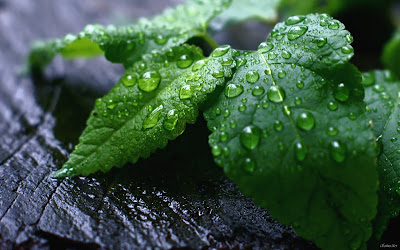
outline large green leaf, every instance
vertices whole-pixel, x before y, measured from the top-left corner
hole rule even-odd
[[[333,249],[365,248],[366,242],[371,236],[371,221],[376,215],[378,179],[376,168],[375,138],[369,124],[369,119],[365,112],[364,91],[361,82],[361,75],[355,67],[347,62],[353,54],[351,34],[344,29],[343,24],[326,15],[309,15],[289,18],[286,22],[277,25],[265,43],[260,44],[258,51],[247,54],[231,80],[215,105],[208,109],[205,115],[209,128],[213,131],[209,139],[216,162],[223,167],[229,178],[236,182],[244,194],[252,196],[257,204],[268,209],[271,215],[280,221],[292,225],[297,233],[306,239],[313,240],[320,248]]]
[[[388,71],[372,71],[363,74],[363,83],[366,91],[365,98],[374,126],[373,127],[374,132],[379,141],[380,151],[378,158],[378,170],[380,182],[380,186],[378,192],[378,214],[374,221],[374,234],[375,240],[379,241],[387,225],[390,218],[398,216],[400,209],[400,142],[399,138],[400,134],[400,82],[394,80],[394,76]]]
[[[389,42],[385,45],[382,55],[382,61],[385,67],[395,73],[398,79],[400,79],[400,31],[397,31],[393,36]]]
[[[96,101],[96,106],[87,123],[87,127],[81,136],[79,143],[62,169],[54,173],[52,177],[87,175],[100,170],[104,172],[115,166],[120,167],[128,161],[134,163],[141,157],[147,157],[158,148],[164,148],[168,141],[174,139],[184,131],[186,123],[194,123],[198,114],[198,107],[217,86],[225,83],[227,77],[231,77],[235,63],[232,58],[233,50],[228,46],[224,46],[214,51],[212,57],[202,60],[202,52],[197,48],[184,45],[180,47],[174,47],[165,54],[153,55],[146,55],[130,67],[114,88],[104,97]]]
[[[156,53],[181,44],[195,36],[206,36],[206,31],[209,21],[230,4],[230,0],[191,0],[175,8],[165,10],[162,14],[150,19],[141,18],[136,24],[121,27],[96,25],[88,25],[77,35],[69,34],[64,38],[46,42],[39,42],[35,44],[29,57],[29,66],[32,67],[44,68],[53,58],[56,54],[60,53],[68,58],[97,56],[103,50],[106,58],[112,62],[122,63],[128,65],[140,58],[143,54]]]
[[[229,8],[218,15],[211,23],[211,27],[214,31],[218,31],[223,29],[229,26],[251,20],[255,20],[265,22],[269,22],[276,23],[277,19],[277,10],[280,0],[265,0],[261,1],[257,0],[233,0]]]

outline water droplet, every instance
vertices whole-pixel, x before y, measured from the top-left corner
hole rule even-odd
[[[282,57],[285,59],[290,59],[292,55],[291,54],[290,52],[284,50],[283,52],[282,50]]]
[[[159,116],[161,112],[163,109],[163,105],[160,105],[152,111],[149,115],[143,122],[143,127],[144,129],[148,129],[154,127],[157,123],[159,119]]]
[[[334,160],[339,163],[343,162],[345,159],[345,155],[346,151],[345,146],[341,144],[337,141],[332,141],[330,145],[331,151],[331,155]]]
[[[294,101],[295,105],[300,105],[302,103],[302,99],[299,97],[295,97]]]
[[[183,69],[187,68],[193,63],[193,59],[191,58],[189,57],[191,56],[186,55],[182,55],[177,62],[177,67]]]
[[[191,98],[193,94],[193,90],[191,86],[189,85],[183,85],[180,90],[179,95],[180,99],[187,99]]]
[[[318,38],[315,40],[318,47],[323,47],[327,42],[327,38],[321,38],[323,37],[319,38]]]
[[[335,99],[337,99],[339,101],[343,102],[347,100],[349,96],[350,92],[350,91],[344,83],[339,83],[341,84],[338,84],[335,90],[334,95]]]
[[[268,52],[273,49],[274,45],[272,43],[268,43],[262,42],[258,47],[258,51],[259,53],[263,53]]]
[[[304,82],[302,81],[298,81],[296,84],[297,87],[301,89],[302,88],[304,87]]]
[[[263,94],[265,91],[265,89],[261,86],[256,86],[252,91],[252,95],[254,96],[258,96]]]
[[[240,67],[247,63],[247,60],[244,58],[240,58],[236,60],[237,67]]]
[[[346,39],[348,43],[352,43],[354,40],[352,35],[351,34],[347,34],[346,37]]]
[[[349,45],[347,46],[343,46],[341,49],[342,53],[345,54],[349,54],[353,52],[355,50]]]
[[[219,57],[225,54],[229,51],[231,47],[228,45],[222,45],[224,46],[220,46],[220,47],[215,49],[212,53],[212,56],[215,57]]]
[[[283,123],[280,121],[278,120],[274,122],[274,129],[277,131],[282,131],[283,129]]]
[[[261,132],[262,132],[261,129],[255,126],[251,125],[247,126],[242,130],[242,131],[240,135],[240,141],[243,146],[248,149],[251,150],[255,149],[258,145],[260,140]]]
[[[221,113],[221,112],[220,108],[216,108],[215,111],[216,115],[220,115]]]
[[[235,84],[231,83],[227,85],[224,92],[225,96],[231,98],[238,96],[242,93],[243,93],[244,89],[242,85],[238,84]]]
[[[212,75],[212,76],[216,78],[220,78],[224,77],[224,72],[221,70],[217,70],[213,72]]]
[[[219,138],[221,142],[225,142],[228,138],[228,133],[225,132],[221,132]]]
[[[246,158],[244,164],[244,168],[246,171],[251,173],[254,172],[255,166],[255,162],[250,158]]]
[[[145,73],[139,78],[138,83],[139,89],[146,92],[150,92],[156,89],[158,86],[161,80],[161,76],[158,71],[150,71]]]
[[[285,22],[286,25],[292,25],[297,24],[303,21],[306,17],[301,15],[297,15],[299,16],[292,16],[288,18]]]
[[[326,132],[327,135],[329,136],[333,136],[337,135],[339,131],[338,130],[337,128],[333,127],[329,127]]]
[[[300,37],[306,33],[308,29],[308,27],[306,26],[295,26],[291,28],[288,33],[287,36],[290,41],[294,40]]]
[[[334,101],[330,101],[328,104],[328,109],[332,111],[334,111],[338,109],[338,103]]]
[[[268,59],[272,60],[276,58],[278,55],[276,52],[270,52],[268,55]]]
[[[366,86],[370,86],[374,84],[375,82],[375,76],[374,72],[367,72],[362,75],[362,84]]]
[[[302,112],[297,118],[297,125],[302,129],[308,131],[312,129],[314,127],[315,123],[315,119],[313,114],[309,112]]]
[[[373,91],[377,93],[380,93],[384,91],[385,89],[385,87],[383,85],[377,84],[373,86]]]
[[[303,161],[305,158],[307,154],[307,150],[308,151],[306,147],[303,143],[299,142],[298,141],[295,145],[295,151],[296,159],[299,161]]]
[[[348,116],[349,119],[354,120],[358,117],[357,116],[355,113],[351,112],[350,112]]]
[[[233,64],[233,59],[229,58],[224,58],[221,63],[222,66],[229,66]]]
[[[284,78],[286,76],[286,72],[282,70],[278,72],[278,77],[280,78]]]
[[[165,129],[170,131],[174,129],[175,129],[178,119],[178,115],[174,109],[173,109],[169,111],[165,119],[163,124]]]
[[[238,108],[239,112],[242,112],[246,110],[247,108],[248,107],[244,104],[240,104]]]
[[[248,71],[246,75],[246,81],[249,83],[255,83],[259,78],[259,73],[255,71]]]
[[[215,157],[219,157],[217,156],[221,155],[222,151],[222,148],[218,145],[214,145],[212,148],[212,155]]]
[[[206,65],[206,61],[204,60],[200,60],[198,61],[192,66],[192,70],[193,72],[197,71],[201,69]]]
[[[137,76],[134,74],[125,74],[122,78],[121,80],[124,86],[129,87],[134,86],[137,82]]]
[[[379,97],[384,100],[389,100],[391,98],[389,94],[387,92],[383,92],[379,94]]]
[[[106,105],[107,107],[108,108],[112,110],[113,109],[117,106],[117,103],[113,102],[113,100],[109,99],[111,100],[108,100]]]
[[[328,28],[332,30],[337,30],[340,26],[338,22],[336,21],[330,21],[328,25]]]
[[[272,86],[271,86],[267,93],[267,96],[270,101],[277,103],[282,102],[284,99],[286,94],[284,90],[284,89],[279,86],[274,85]]]
[[[397,140],[397,138],[395,137],[393,137],[389,140],[392,142],[398,141]]]
[[[154,38],[154,42],[159,45],[163,45],[167,43],[168,39],[169,38],[162,35],[158,34],[160,35],[158,35]]]

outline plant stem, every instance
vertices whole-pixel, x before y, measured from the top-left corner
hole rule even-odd
[[[207,33],[202,34],[201,37],[213,48],[211,49],[215,49],[219,47],[220,45]]]

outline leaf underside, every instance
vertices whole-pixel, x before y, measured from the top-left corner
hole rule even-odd
[[[260,45],[258,51],[247,54],[242,63],[215,104],[206,111],[205,117],[212,132],[209,140],[216,163],[222,166],[228,177],[236,183],[244,194],[252,196],[257,204],[268,209],[272,216],[286,224],[291,224],[299,235],[316,243],[320,248],[331,249],[364,248],[371,234],[371,220],[375,217],[377,201],[377,183],[375,139],[365,112],[364,91],[361,82],[361,75],[355,67],[347,62],[353,55],[351,34],[344,29],[344,25],[324,14],[293,17],[275,27],[266,42]]]
[[[165,10],[162,14],[150,19],[141,18],[136,24],[121,27],[96,25],[88,25],[78,34],[68,34],[64,38],[45,42],[37,42],[33,47],[29,57],[28,63],[31,68],[35,68],[44,69],[52,60],[54,56],[60,53],[70,59],[77,57],[86,57],[97,56],[103,51],[107,59],[112,62],[119,63],[123,63],[126,67],[130,65],[138,59],[144,54],[162,52],[172,47],[182,44],[194,36],[203,36],[210,21],[212,19],[223,10],[229,6],[231,0],[192,0],[173,8]]]
[[[400,95],[400,82],[395,80],[394,75],[389,71],[372,71],[363,74],[363,84],[365,87],[365,100],[368,106],[370,116],[374,124],[373,128],[375,135],[378,139],[379,152],[378,159],[378,170],[380,182],[380,186],[378,192],[378,213],[373,223],[374,229],[374,238],[378,242],[386,228],[390,218],[398,216],[400,209],[400,143],[399,139],[400,125]]]
[[[120,167],[128,161],[134,163],[141,157],[146,158],[158,148],[164,148],[168,141],[174,139],[184,131],[186,123],[194,123],[198,114],[198,105],[204,102],[207,96],[219,85],[223,85],[232,74],[232,70],[235,66],[233,59],[233,51],[229,46],[221,47],[215,51],[222,51],[223,55],[202,60],[203,56],[201,50],[193,46],[183,45],[179,47],[174,47],[164,54],[154,55],[146,55],[130,67],[114,88],[104,97],[97,100],[96,105],[87,123],[87,127],[81,136],[78,144],[63,168],[54,173],[52,177],[60,177],[82,175],[88,175],[99,170],[105,172],[114,166]]]

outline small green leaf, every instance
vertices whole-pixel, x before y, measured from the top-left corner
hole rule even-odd
[[[363,74],[363,83],[366,92],[365,99],[373,124],[373,128],[375,135],[378,139],[379,152],[378,159],[378,170],[380,182],[380,186],[378,192],[378,214],[373,223],[374,229],[374,237],[378,242],[387,226],[389,219],[398,216],[400,209],[400,106],[400,82],[393,80],[396,78],[388,71],[372,71]]]
[[[265,1],[251,0],[233,0],[229,8],[221,13],[211,22],[210,26],[212,30],[217,31],[223,30],[225,28],[236,24],[246,22],[244,21],[254,20],[271,23],[276,23],[277,19],[277,8],[279,4],[280,0],[269,0]]]
[[[292,17],[274,28],[266,43],[262,43],[256,52],[249,53],[243,58],[247,62],[239,67],[214,106],[210,107],[205,114],[211,133],[209,140],[216,163],[222,166],[228,177],[236,183],[244,194],[252,196],[257,204],[268,209],[271,215],[280,221],[293,227],[298,234],[306,239],[313,240],[320,247],[326,249],[351,249],[365,248],[366,242],[371,237],[371,221],[376,215],[378,179],[376,168],[375,139],[365,112],[364,91],[361,82],[361,75],[355,67],[347,62],[353,54],[349,32],[345,30],[343,24],[326,15],[308,15],[304,17]]]
[[[218,54],[202,60],[203,56],[201,50],[192,46],[184,45],[180,47],[174,47],[164,54],[150,55],[144,55],[142,59],[132,65],[108,95],[97,100],[95,108],[87,123],[87,127],[81,136],[80,141],[63,168],[54,173],[52,177],[60,177],[82,175],[88,175],[99,170],[105,172],[114,166],[120,167],[128,161],[134,163],[140,158],[146,158],[158,148],[166,147],[168,140],[174,139],[184,132],[186,123],[194,123],[198,114],[198,105],[204,102],[207,96],[219,85],[223,85],[228,77],[232,77],[232,70],[235,66],[233,59],[233,50],[228,46],[223,46],[215,51],[224,51],[224,55]],[[222,62],[231,61],[229,65]]]
[[[400,62],[400,31],[397,31],[393,36],[389,42],[385,45],[382,56],[382,61],[385,67],[386,68],[390,70],[394,73],[395,73],[398,79],[400,79],[400,66],[399,68]]]
[[[210,21],[214,17],[230,4],[230,0],[191,0],[172,9],[165,10],[162,14],[151,19],[142,18],[135,24],[121,27],[96,25],[88,25],[77,35],[68,34],[65,38],[46,42],[39,42],[34,45],[29,58],[28,63],[30,67],[35,67],[42,69],[48,65],[52,60],[54,56],[60,53],[68,58],[94,56],[99,54],[96,45],[104,52],[105,56],[110,62],[123,63],[128,66],[145,54],[152,53],[156,53],[181,44],[195,36],[206,36],[205,32]],[[90,52],[86,51],[89,47]]]

